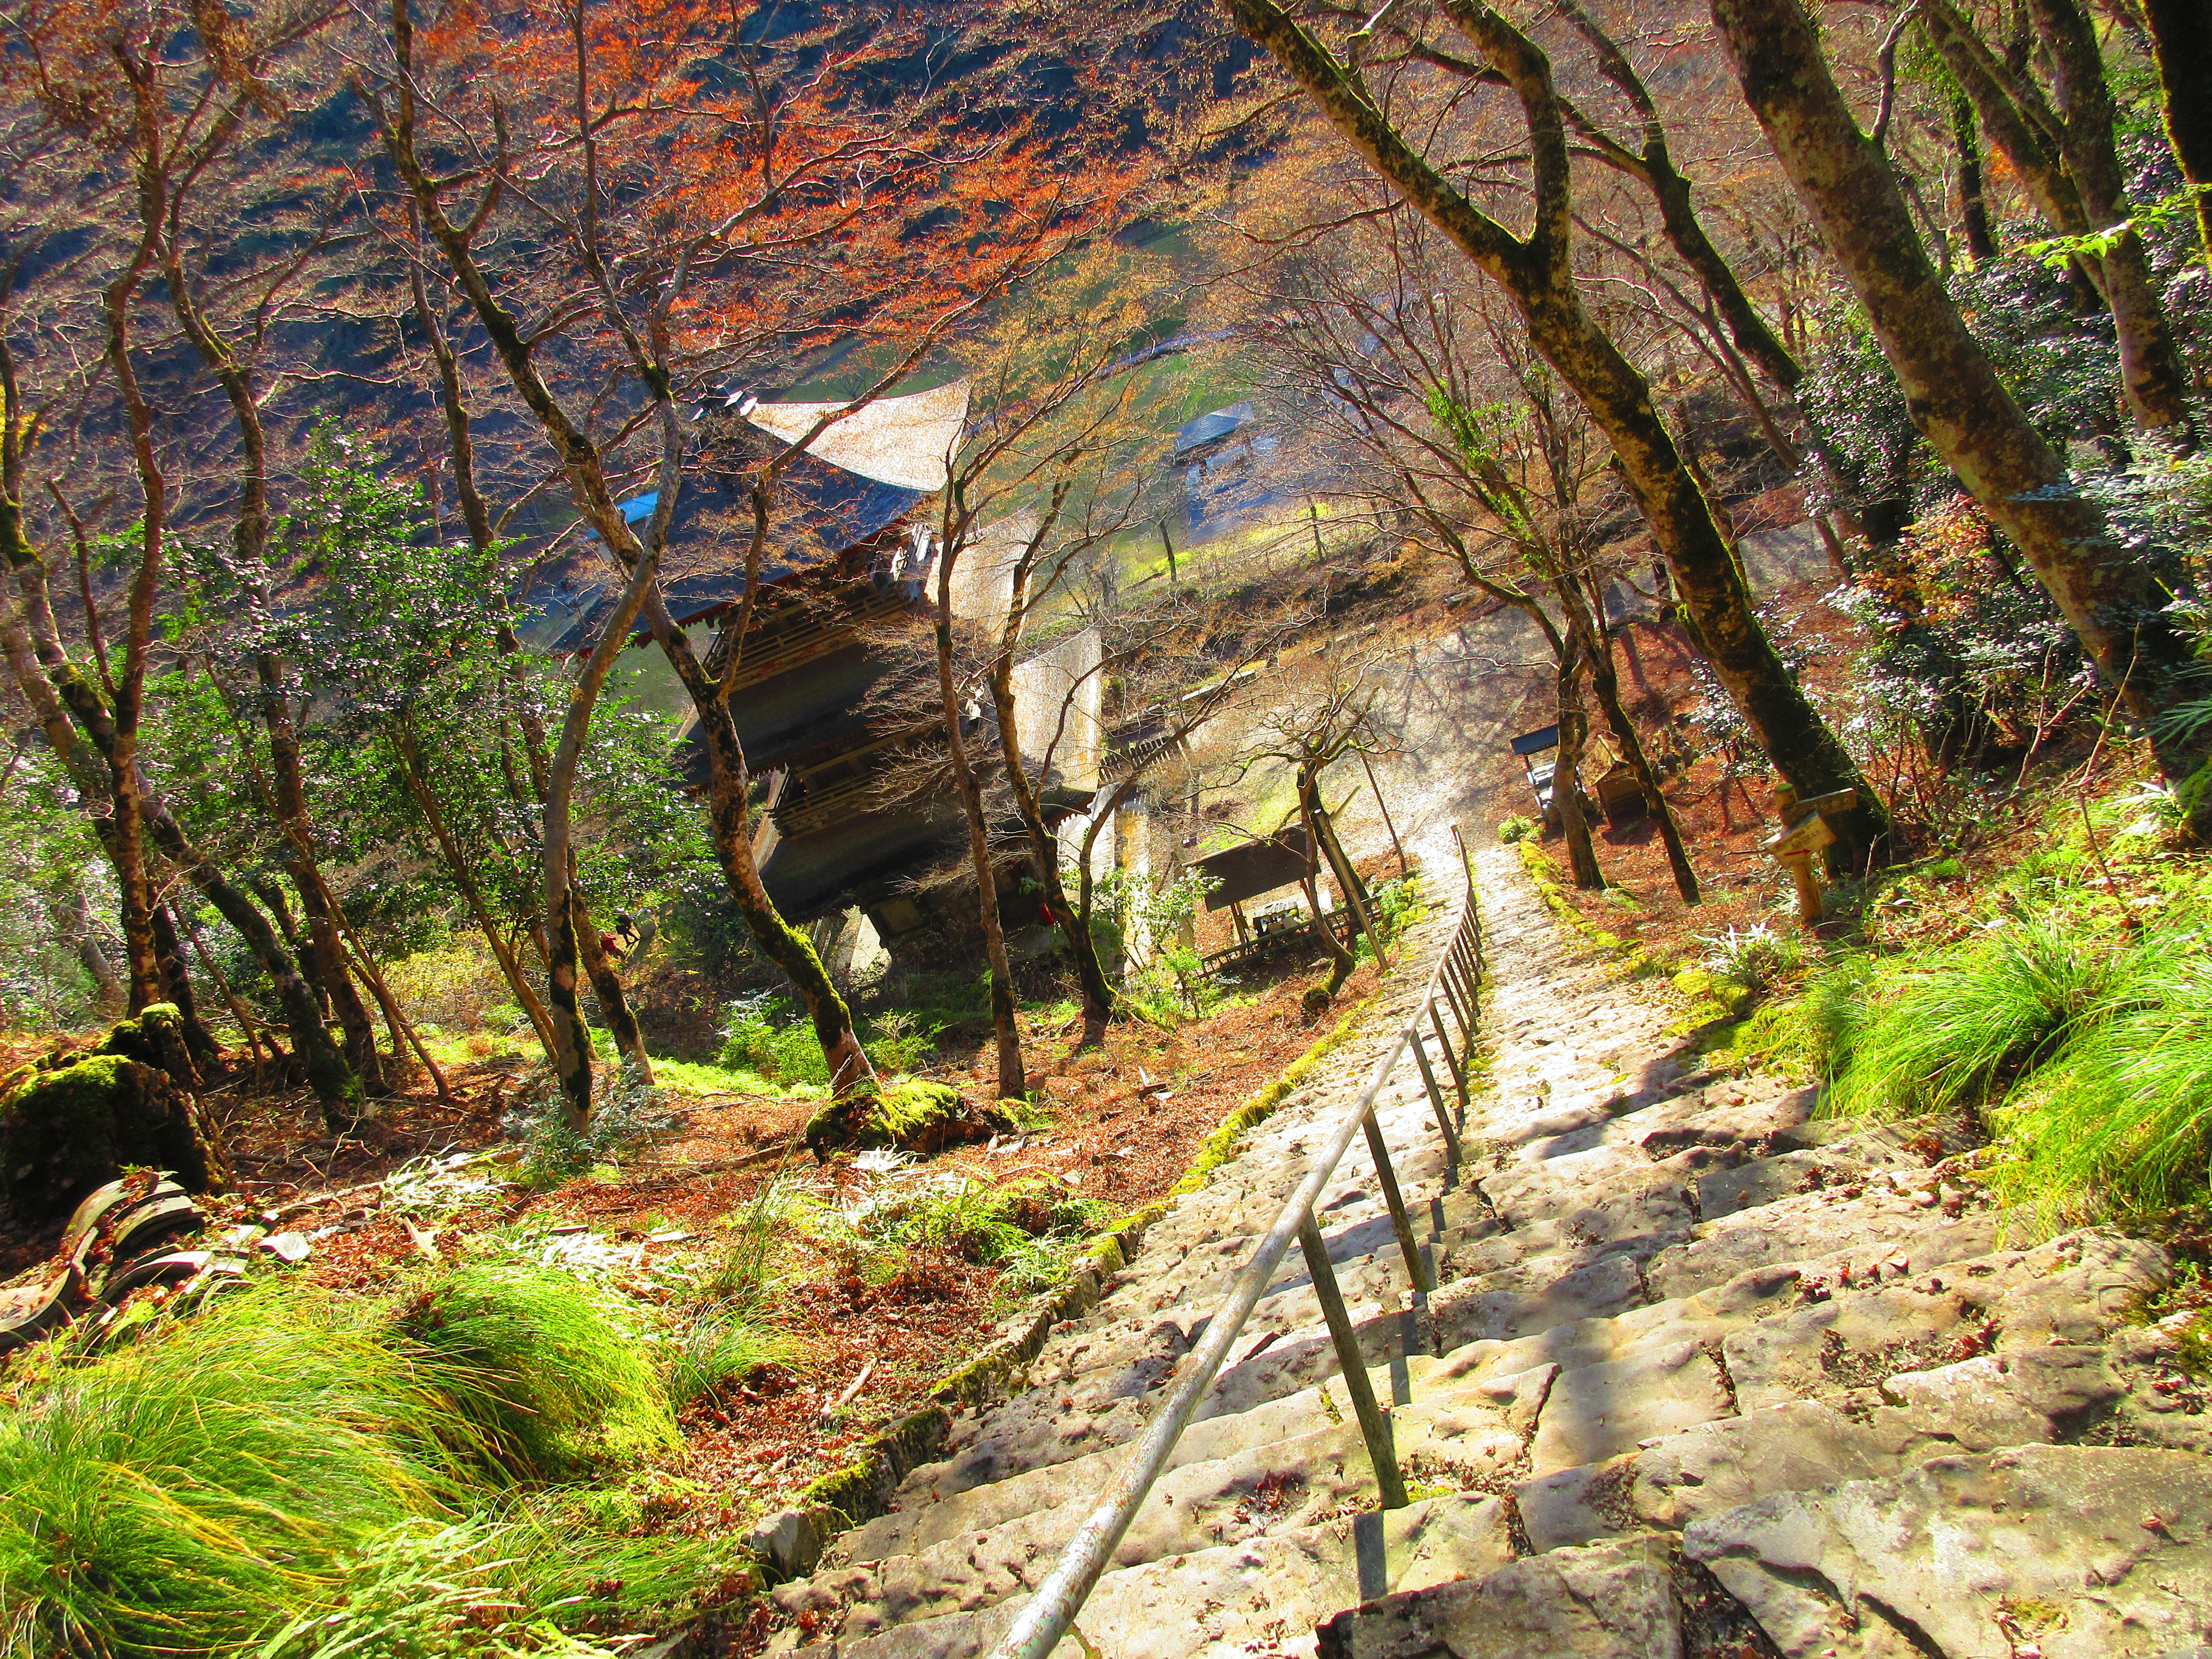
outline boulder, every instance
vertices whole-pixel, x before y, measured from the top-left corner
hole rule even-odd
[[[125,1057],[167,1073],[181,1089],[196,1090],[202,1086],[203,1080],[186,1043],[180,1012],[173,1003],[157,1003],[148,1006],[136,1018],[118,1023],[94,1054]]]
[[[840,1148],[892,1148],[927,1155],[954,1145],[984,1139],[1014,1127],[1012,1119],[997,1109],[978,1109],[950,1085],[912,1079],[879,1091],[863,1091],[828,1103],[811,1117],[805,1130],[805,1141],[818,1159]]]
[[[0,1103],[0,1189],[20,1220],[40,1222],[65,1216],[86,1195],[132,1166],[169,1170],[188,1191],[204,1192],[216,1184],[221,1167],[201,1134],[191,1103],[166,1072],[120,1054],[101,1053],[56,1069],[37,1071],[14,1079]]]

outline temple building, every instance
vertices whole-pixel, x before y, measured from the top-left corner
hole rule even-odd
[[[860,908],[894,958],[927,951],[933,939],[973,933],[972,890],[956,880],[935,894],[923,877],[950,864],[964,845],[963,816],[944,762],[945,734],[931,653],[939,547],[936,529],[949,463],[966,434],[969,383],[956,381],[927,392],[878,400],[828,429],[785,472],[760,564],[760,589],[742,647],[730,705],[756,781],[756,853],[765,887],[787,918],[799,923]],[[1101,647],[1096,628],[1042,634],[1036,650],[1016,667],[1017,741],[1056,819],[1082,810],[1097,787],[1103,742]],[[744,601],[746,555],[753,534],[748,468],[687,477],[664,552],[663,590],[674,620],[716,636],[716,649]],[[557,655],[590,651],[616,601],[612,574],[594,541],[542,568],[527,594],[539,643]],[[958,556],[952,590],[955,617],[980,622],[1002,616],[1025,524],[1018,518],[985,530]],[[760,402],[731,398],[730,416],[786,444],[803,436],[834,404]],[[1002,908],[1011,930],[1035,921],[1035,905],[1018,899],[1023,846],[1011,822],[1000,833],[1012,852],[1001,879]],[[988,695],[963,711],[971,753],[988,759],[1001,741]],[[705,783],[707,756],[688,718],[678,738],[678,766],[695,787]],[[623,504],[634,523],[652,514],[650,494]]]

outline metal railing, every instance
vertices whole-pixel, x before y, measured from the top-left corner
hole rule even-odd
[[[1373,1468],[1383,1509],[1403,1508],[1409,1501],[1397,1464],[1389,1418],[1376,1401],[1358,1340],[1315,1216],[1316,1205],[1355,1136],[1364,1133],[1414,1291],[1425,1295],[1436,1287],[1414,1234],[1375,1112],[1375,1103],[1410,1045],[1447,1150],[1448,1173],[1462,1164],[1456,1119],[1465,1114],[1484,952],[1471,864],[1455,827],[1466,881],[1462,915],[1423,994],[1370,1074],[1355,1104],[1341,1116],[1184,1361],[1181,1380],[1133,1449],[1133,1454],[994,1650],[991,1659],[1045,1659],[1066,1635],[1155,1482],[1294,1240],[1300,1245]],[[1442,1054],[1457,1102],[1455,1115],[1426,1049],[1431,1040]]]

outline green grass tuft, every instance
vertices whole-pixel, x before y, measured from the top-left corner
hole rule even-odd
[[[1853,964],[1814,986],[1810,1009],[1820,1052],[1833,1082],[1828,1107],[1838,1114],[1936,1111],[1974,1105],[2051,1058],[2084,1022],[2092,1020],[2137,965],[2135,954],[2102,945],[2046,914],[2010,921],[1914,966],[1893,969]]]
[[[2010,1121],[2026,1154],[2031,1181],[2047,1190],[2102,1189],[2134,1207],[2177,1204],[2202,1194],[2206,1183],[2208,1154],[2212,1154],[2212,963],[2201,957],[2159,962],[2124,981],[2041,1080],[2035,1107]]]
[[[404,1359],[316,1299],[288,1286],[283,1293],[242,1292],[94,1364],[35,1386],[0,1428],[0,1654],[234,1652],[287,1609],[325,1607],[337,1592],[341,1558],[392,1527],[431,1511],[449,1485],[434,1460],[445,1402]]]
[[[434,1280],[410,1300],[394,1322],[394,1335],[473,1428],[495,1465],[515,1476],[558,1479],[611,1457],[642,1454],[673,1443],[677,1431],[648,1339],[628,1325],[606,1299],[572,1275],[527,1264],[468,1263]]]

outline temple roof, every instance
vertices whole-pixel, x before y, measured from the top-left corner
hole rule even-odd
[[[945,488],[950,463],[965,436],[970,383],[964,378],[923,392],[879,398],[831,426],[808,446],[806,453],[860,477],[915,490],[934,492]],[[841,402],[755,403],[744,411],[750,424],[788,443],[804,435],[822,416],[849,406]]]
[[[1178,459],[1193,450],[1228,436],[1254,419],[1254,405],[1249,401],[1244,401],[1201,415],[1177,429],[1174,449]]]
[[[866,477],[808,455],[799,457],[785,471],[760,569],[763,586],[788,579],[890,528],[927,497],[927,492]],[[740,599],[744,591],[744,556],[751,530],[747,479],[732,480],[726,489],[708,479],[690,479],[679,497],[663,557],[661,586],[672,618],[682,626]],[[618,599],[619,586],[596,538],[590,538],[563,558],[541,570],[525,590],[524,605],[545,617],[544,648],[556,656],[588,651]],[[649,492],[619,504],[626,521],[639,525],[654,510],[658,493]],[[647,631],[641,623],[633,637],[643,638]]]

